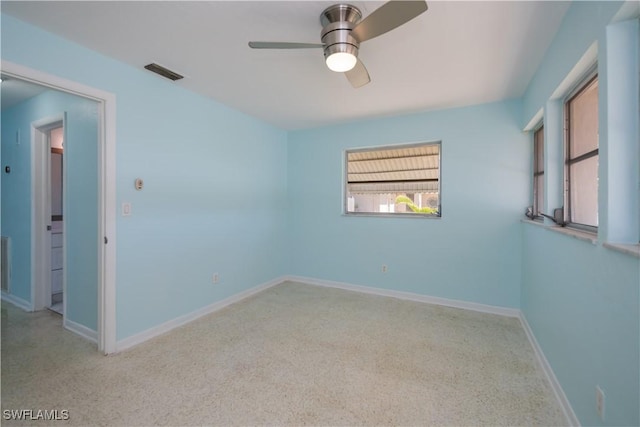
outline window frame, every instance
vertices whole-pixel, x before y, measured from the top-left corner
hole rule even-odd
[[[542,121],[533,129],[533,170],[532,177],[533,193],[532,208],[533,210],[532,215],[534,220],[543,221],[544,217],[538,213],[540,212],[544,213],[544,182],[545,176],[544,161],[545,157],[544,142],[544,121]],[[542,180],[543,193],[541,201],[543,205],[539,207],[537,190],[538,188],[538,180]],[[541,131],[542,139],[542,165],[539,164],[538,160],[540,156],[538,152],[539,146],[537,137]]]
[[[588,89],[596,82],[599,90],[599,75],[597,69],[597,63],[589,69],[589,70],[577,83],[564,99],[563,109],[564,121],[564,156],[563,160],[564,168],[564,225],[568,227],[596,234],[598,233],[598,226],[572,222],[571,187],[572,183],[571,178],[570,166],[585,160],[595,157],[599,157],[599,140],[598,143],[598,148],[571,158],[571,135],[570,130],[571,126],[570,107],[570,103]],[[596,208],[596,212],[599,226],[599,193]],[[598,111],[599,109],[600,94],[598,89]],[[599,178],[600,168],[599,166],[596,177]],[[598,135],[600,126],[598,122]]]
[[[343,175],[342,216],[364,217],[371,216],[375,217],[412,218],[421,218],[438,219],[442,217],[442,140],[435,140],[433,141],[428,141],[403,144],[389,144],[378,146],[372,146],[359,148],[345,149],[343,152]],[[425,146],[429,146],[434,145],[438,145],[438,212],[435,214],[431,214],[411,212],[354,212],[348,210],[348,198],[349,192],[348,187],[349,183],[348,176],[349,153],[404,149]]]

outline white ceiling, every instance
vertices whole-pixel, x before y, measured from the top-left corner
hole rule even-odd
[[[307,128],[344,121],[491,102],[521,96],[555,34],[568,7],[568,1],[508,1],[488,2],[428,1],[429,11],[399,28],[362,44],[359,56],[368,69],[373,82],[359,89],[353,89],[344,76],[326,69],[321,49],[297,50],[250,50],[247,41],[280,41],[319,42],[321,28],[319,16],[323,9],[338,1],[141,1],[12,2],[2,0],[1,11],[141,69],[147,63],[156,62],[187,77],[176,84],[285,129]],[[384,2],[352,1],[366,16]]]

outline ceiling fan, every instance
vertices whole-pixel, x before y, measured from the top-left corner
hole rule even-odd
[[[361,21],[362,15],[358,8],[349,4],[335,4],[325,9],[320,16],[320,22],[322,26],[321,37],[321,43],[269,42],[249,41],[249,47],[256,49],[294,49],[323,48],[326,64],[330,70],[337,72],[344,72],[348,80],[354,88],[358,88],[370,82],[369,74],[363,63],[358,58],[359,44],[381,35],[402,25],[426,11],[428,7],[424,0],[416,0],[402,1],[392,0],[384,4]]]

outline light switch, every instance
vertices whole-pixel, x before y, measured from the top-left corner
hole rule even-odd
[[[123,202],[122,205],[122,216],[130,216],[131,214],[131,203],[129,202]]]

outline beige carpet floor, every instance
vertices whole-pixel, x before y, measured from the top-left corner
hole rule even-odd
[[[511,425],[566,425],[566,420],[537,362],[518,319],[287,282],[115,356],[100,356],[93,345],[62,329],[60,317],[50,312],[26,313],[10,305],[2,303],[1,409],[68,410],[69,421],[21,422],[2,420],[3,425],[99,425],[110,426],[157,425],[403,425]]]

